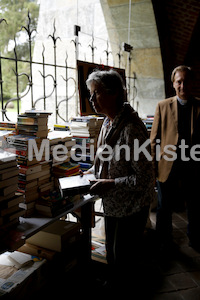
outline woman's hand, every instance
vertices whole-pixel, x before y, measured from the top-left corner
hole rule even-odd
[[[100,195],[100,196],[104,194],[106,194],[106,192],[107,192],[111,189],[115,187],[115,183],[114,179],[96,179],[98,180],[91,181],[92,185],[90,188],[90,194],[96,195]]]
[[[93,174],[89,171],[84,171],[84,172],[81,170],[79,170],[80,177],[81,176],[88,174]]]

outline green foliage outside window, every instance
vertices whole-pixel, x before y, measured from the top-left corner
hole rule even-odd
[[[36,0],[0,0],[0,19],[5,19],[6,21],[2,21],[0,25],[0,48],[1,56],[9,58],[15,58],[14,47],[15,47],[18,60],[30,60],[29,51],[28,34],[27,36],[26,30],[21,27],[23,26],[28,27],[28,11],[31,20],[30,29],[37,29],[37,24],[39,12],[39,5]],[[16,77],[13,70],[15,70],[15,61],[6,60],[2,59],[2,67],[3,89],[3,97],[5,101],[12,98],[16,98]],[[25,73],[29,74],[29,64],[24,62],[18,62],[18,74]],[[25,89],[27,85],[27,77],[23,75],[19,77],[19,93],[22,93]],[[34,47],[34,33],[32,36],[33,43],[32,44],[32,54]]]

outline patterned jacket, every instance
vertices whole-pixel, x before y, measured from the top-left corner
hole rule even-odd
[[[97,178],[108,178],[115,179],[115,188],[111,190],[102,196],[105,216],[122,217],[128,216],[140,211],[143,207],[148,205],[152,202],[154,195],[154,180],[150,151],[150,141],[145,127],[138,115],[128,103],[124,103],[123,107],[111,124],[110,120],[106,118],[102,126],[98,141],[98,149],[94,165],[94,166],[89,170],[95,174]],[[137,153],[134,154],[143,143],[147,143],[149,145],[145,148],[149,151],[149,155],[145,155],[146,153],[141,152],[137,161]],[[107,150],[107,155],[103,155],[99,148],[104,151]],[[102,157],[109,157],[109,159],[105,162]],[[99,157],[100,152],[101,154],[101,160]]]

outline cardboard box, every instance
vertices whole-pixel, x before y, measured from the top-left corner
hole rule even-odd
[[[76,241],[80,233],[80,226],[78,223],[61,220],[58,220],[53,223],[37,233],[26,240],[27,243],[55,251],[60,252],[61,252],[68,247],[67,246]]]
[[[33,256],[37,256],[41,258],[45,258],[47,260],[52,260],[57,252],[47,249],[37,246],[26,243],[21,247],[18,250],[18,251],[29,254]]]

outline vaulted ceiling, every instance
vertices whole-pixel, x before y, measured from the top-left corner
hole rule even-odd
[[[152,0],[156,19],[160,42],[163,64],[165,80],[166,95],[169,96],[172,94],[172,86],[170,80],[170,75],[173,67],[182,64],[186,64],[194,68],[196,76],[194,91],[195,94],[200,97],[200,0]]]

